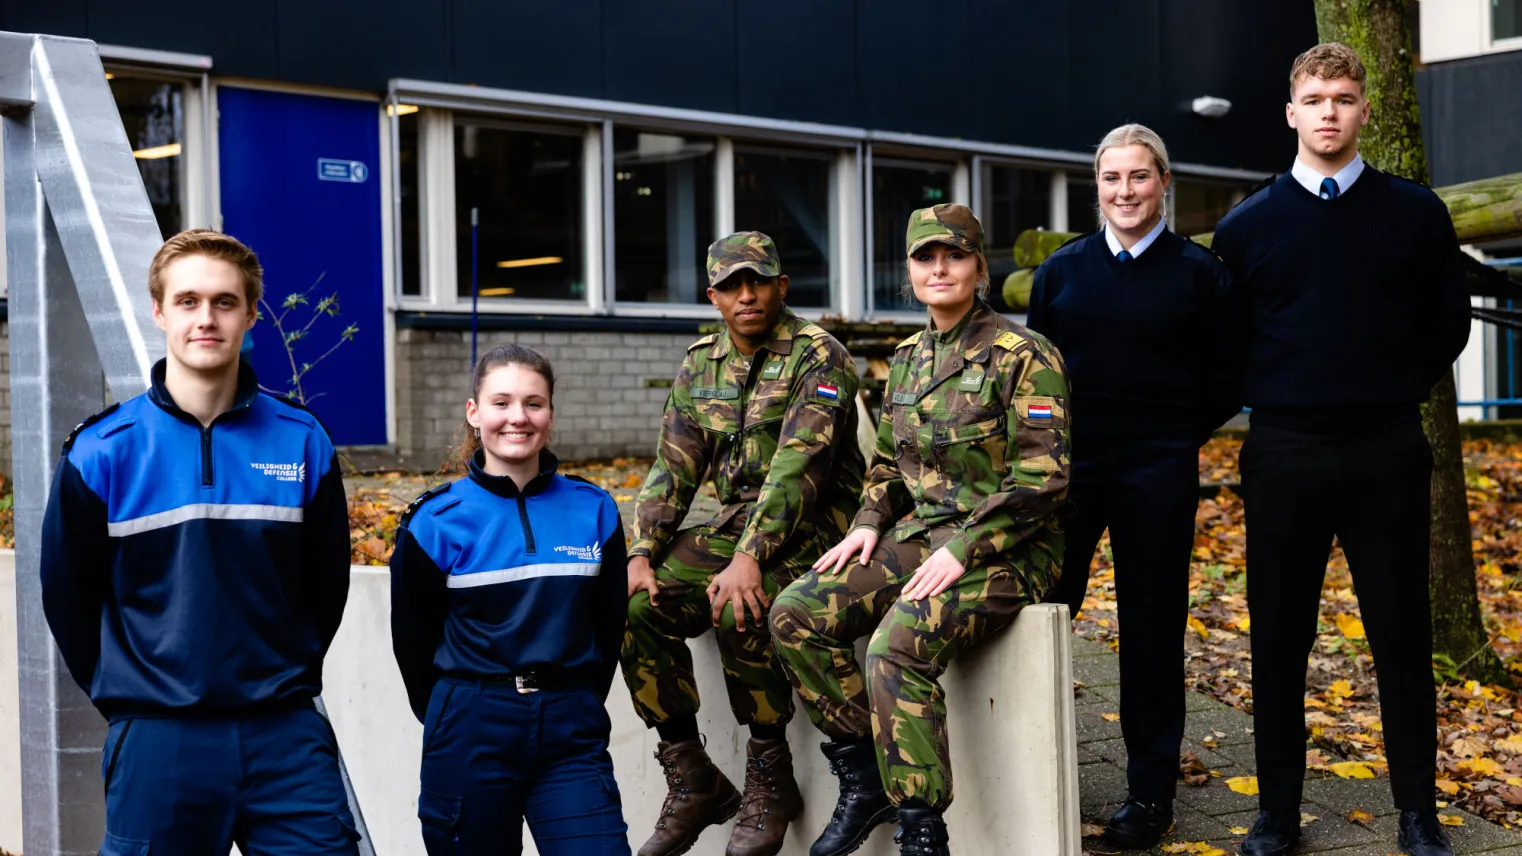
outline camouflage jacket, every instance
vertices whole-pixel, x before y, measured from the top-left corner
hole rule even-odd
[[[707,335],[690,347],[666,403],[656,460],[640,493],[630,555],[659,556],[678,529],[706,472],[711,477],[722,508],[714,524],[721,527],[743,516],[745,528],[735,547],[763,564],[793,538],[821,532],[832,538],[844,533],[857,507],[865,465],[856,440],[858,378],[853,360],[842,345],[822,329],[784,309],[768,342],[753,355],[749,372],[727,333]]]
[[[934,338],[929,331],[913,334],[898,345],[890,370],[875,451],[854,525],[882,531],[894,523],[893,537],[901,540],[937,527],[956,527],[945,545],[962,564],[1003,553],[1035,530],[1055,523],[1066,498],[1070,473],[1066,370],[1058,351],[1047,339],[1008,320],[980,299],[961,338],[959,351],[934,372]]]

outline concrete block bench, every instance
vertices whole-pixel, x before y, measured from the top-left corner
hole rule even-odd
[[[1065,606],[1045,605],[1026,609],[1012,628],[977,652],[955,662],[944,679],[950,702],[950,724],[957,797],[948,818],[958,856],[1077,856],[1079,852],[1078,788],[1068,619]],[[422,730],[409,710],[389,642],[389,571],[380,567],[355,567],[345,619],[326,662],[324,696],[378,856],[423,856],[416,811]],[[633,850],[646,839],[665,794],[664,777],[652,756],[658,739],[636,719],[621,678],[615,681],[608,705],[613,725],[612,750]],[[822,739],[800,710],[789,731],[807,804],[805,815],[791,827],[783,856],[803,856],[833,809],[837,786],[816,746]],[[692,642],[704,708],[701,723],[714,759],[738,786],[743,782],[745,731],[735,725],[728,710],[717,653],[710,637]],[[19,762],[14,647],[0,644],[0,687],[0,846],[19,851]],[[0,640],[14,640],[16,631],[10,556],[0,552]],[[865,856],[893,855],[892,827],[884,825],[859,852]],[[698,855],[723,853],[728,827],[709,829],[692,852]],[[526,853],[537,854],[526,835]]]

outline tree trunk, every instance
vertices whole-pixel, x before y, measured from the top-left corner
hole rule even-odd
[[[1423,412],[1423,426],[1433,451],[1430,587],[1434,633],[1434,657],[1456,663],[1464,675],[1487,681],[1506,681],[1505,671],[1488,643],[1478,600],[1456,409],[1456,390],[1451,372],[1437,383]],[[1367,70],[1367,96],[1371,104],[1371,119],[1360,135],[1359,150],[1366,161],[1387,172],[1424,184],[1429,182],[1411,54],[1411,42],[1402,0],[1313,0],[1320,39],[1345,43],[1359,54]]]

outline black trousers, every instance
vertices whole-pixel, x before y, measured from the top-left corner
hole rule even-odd
[[[1250,616],[1256,755],[1262,809],[1292,813],[1299,811],[1305,766],[1306,736],[1303,701],[1308,656],[1315,640],[1321,588],[1334,535],[1345,551],[1377,672],[1384,735],[1395,805],[1403,810],[1433,809],[1436,749],[1435,690],[1431,672],[1431,629],[1429,603],[1430,448],[1416,420],[1366,433],[1321,435],[1254,424],[1242,451],[1240,463],[1247,524],[1247,589]]]
[[[1179,773],[1179,753],[1185,721],[1184,637],[1187,617],[1189,568],[1198,498],[1197,444],[1189,437],[1143,439],[1077,438],[1074,442],[1075,478],[1069,494],[1076,514],[1068,524],[1063,574],[1048,601],[1067,603],[1075,617],[1082,603],[1095,547],[1108,527],[1111,536],[1120,627],[1120,716],[1128,758],[1127,775],[1131,796],[1149,802],[1171,803]]]

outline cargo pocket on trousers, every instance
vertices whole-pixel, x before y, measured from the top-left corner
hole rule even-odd
[[[99,856],[148,856],[150,849],[150,842],[132,840],[120,837],[107,832],[104,837],[103,842],[99,850]]]
[[[438,794],[423,788],[420,794],[418,806],[418,815],[422,828],[422,835],[427,852],[432,856],[446,856],[460,852],[459,831],[462,797]]]
[[[128,719],[111,725],[108,729],[106,744],[106,750],[102,755],[102,774],[104,791],[108,794],[110,785],[119,759],[120,753],[135,720]]]

